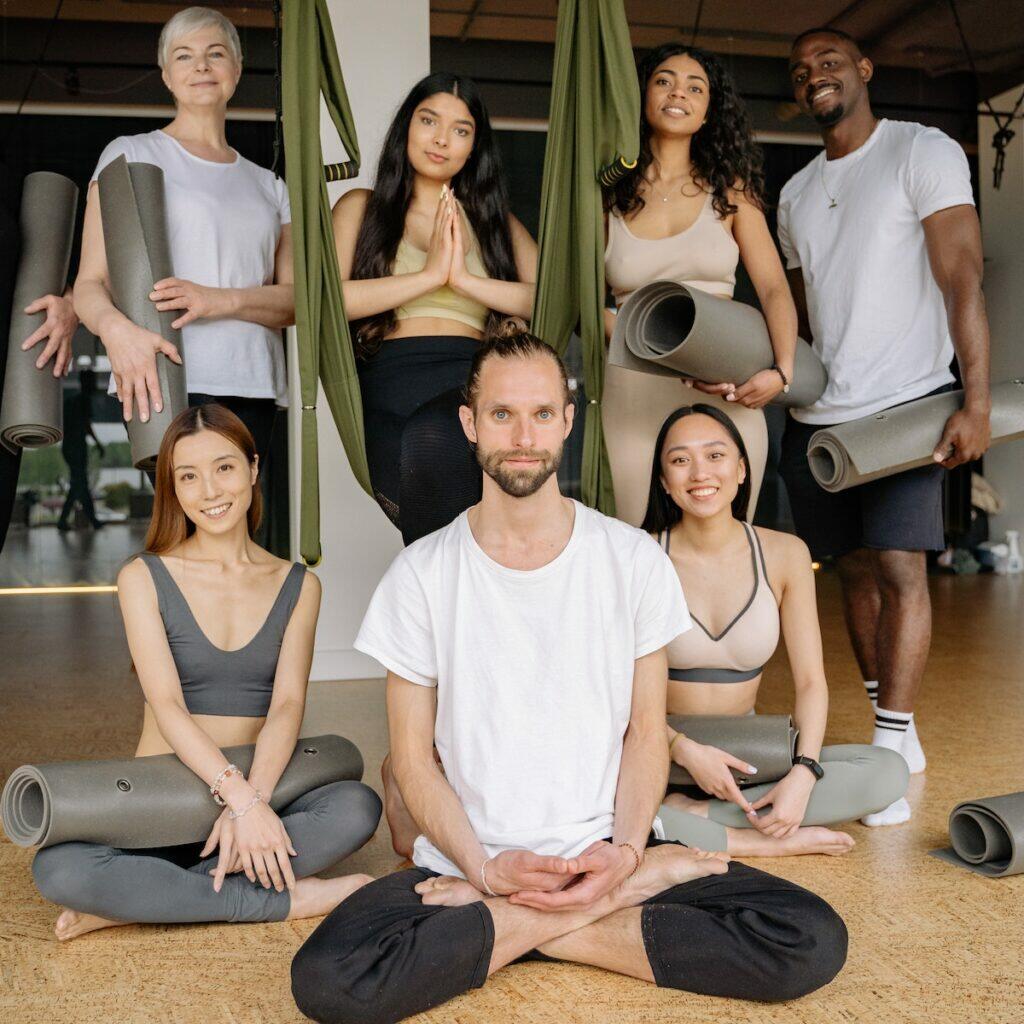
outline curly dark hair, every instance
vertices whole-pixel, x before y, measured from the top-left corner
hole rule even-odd
[[[709,77],[709,104],[705,123],[693,137],[690,150],[694,177],[713,192],[713,209],[721,219],[736,212],[737,206],[729,200],[729,191],[741,190],[748,199],[760,208],[764,207],[765,184],[762,153],[755,141],[749,116],[737,93],[731,76],[720,59],[708,50],[671,42],[652,51],[638,62],[637,69],[641,95],[640,150],[637,166],[604,193],[605,212],[616,211],[623,216],[640,209],[646,204],[639,192],[654,157],[650,146],[651,128],[642,109],[648,83],[663,62],[673,56],[688,55],[700,65]]]

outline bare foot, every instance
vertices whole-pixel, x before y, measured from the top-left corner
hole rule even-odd
[[[729,853],[734,856],[745,857],[776,857],[809,854],[840,856],[849,852],[855,844],[853,837],[843,832],[821,827],[801,827],[792,836],[780,840],[763,834],[754,829],[727,829]]]
[[[116,927],[129,923],[78,912],[70,909],[65,909],[58,917],[55,927],[55,934],[58,940],[65,941],[72,939],[89,932],[110,927]]]
[[[400,856],[406,859],[411,858],[415,841],[421,831],[411,816],[405,804],[391,770],[390,754],[382,762],[381,774],[384,791],[385,812],[391,834],[393,850]]]
[[[374,880],[373,876],[365,874],[353,874],[330,879],[321,879],[313,877],[298,880],[291,894],[291,902],[287,920],[323,916],[327,914],[354,892]]]
[[[649,848],[640,869],[635,876],[624,883],[624,887],[640,902],[680,884],[713,874],[721,874],[728,871],[730,857],[728,853],[703,851],[697,848],[690,848],[672,844]]]
[[[705,818],[709,816],[709,800],[698,800],[692,799],[680,793],[672,793],[665,796],[663,803],[668,806]]]
[[[426,880],[415,885],[415,891],[421,895],[423,904],[456,907],[479,901],[484,898],[482,893],[466,880],[452,876],[438,876]]]

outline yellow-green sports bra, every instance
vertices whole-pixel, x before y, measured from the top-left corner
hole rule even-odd
[[[452,319],[483,333],[490,312],[488,308],[475,300],[458,294],[446,284],[395,308],[395,315],[398,320],[420,317]],[[397,275],[420,272],[426,264],[427,253],[413,246],[403,238],[397,249],[392,272]],[[465,258],[467,270],[471,273],[483,277],[489,276],[481,258],[478,244],[474,238]]]

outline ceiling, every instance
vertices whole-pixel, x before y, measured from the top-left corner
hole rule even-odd
[[[756,0],[624,0],[634,46],[642,49],[679,38],[728,54],[786,57],[792,36],[809,27],[828,23],[854,35],[877,64],[918,69],[932,76],[969,69],[948,0],[786,0],[782,3]],[[432,36],[466,40],[490,40],[553,43],[558,0],[430,0]],[[955,0],[981,79],[992,86],[1008,87],[1024,74],[1024,0]],[[147,0],[64,0],[61,20],[160,23],[187,4]],[[241,26],[268,27],[272,26],[271,0],[230,0],[214,4]],[[1,10],[6,17],[50,18],[58,0],[4,0]]]

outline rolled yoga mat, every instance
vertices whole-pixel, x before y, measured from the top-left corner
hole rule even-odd
[[[180,331],[171,326],[182,310],[158,312],[149,295],[157,281],[173,276],[164,194],[163,171],[157,166],[144,163],[128,163],[122,155],[106,166],[98,177],[99,193],[106,255],[113,302],[117,309],[136,325],[154,332],[174,344],[183,356]],[[158,353],[156,361],[164,409],[159,414],[151,407],[149,421],[143,424],[135,410],[127,427],[134,467],[146,470],[154,470],[161,440],[170,423],[188,404],[185,369]]]
[[[745,303],[725,299],[673,282],[655,281],[636,290],[618,311],[609,350],[609,362],[633,370],[676,377],[684,376],[711,383],[730,382],[741,384],[758,372],[771,367],[775,359],[768,330],[762,314]],[[778,393],[772,404],[787,406],[807,406],[819,399],[827,384],[827,372],[810,345],[798,338],[795,356],[794,374],[789,393]]]
[[[699,743],[716,747],[741,759],[758,769],[755,777],[731,769],[739,784],[779,781],[791,770],[799,733],[789,715],[697,716],[681,716],[669,715],[666,720],[672,728]],[[683,767],[673,762],[670,770],[669,783],[675,785],[696,785],[695,781]]]
[[[991,797],[960,803],[951,812],[948,824],[952,848],[931,851],[932,855],[947,862],[990,877],[1001,877],[1024,873],[1024,791],[1001,796]]]
[[[946,420],[963,405],[963,390],[923,398],[862,418],[817,431],[811,436],[807,451],[808,462],[812,473],[821,487],[830,492],[836,492],[881,478],[933,463],[933,452],[940,440]],[[1015,379],[992,386],[991,432],[993,445],[1024,436],[1024,380]]]
[[[12,302],[6,372],[0,406],[0,442],[13,453],[22,448],[40,448],[60,442],[63,435],[62,379],[53,377],[51,364],[37,370],[35,364],[43,345],[23,352],[20,345],[45,321],[45,313],[24,314],[24,308],[37,299],[49,294],[62,295],[65,291],[73,241],[78,194],[78,187],[65,176],[48,172],[36,172],[25,177],[20,210],[22,244]]]
[[[213,800],[206,784],[173,754],[112,761],[61,763],[21,767],[11,774],[0,796],[0,815],[7,835],[15,845],[45,847],[68,841],[86,841],[127,849],[172,846],[205,840],[222,809]],[[334,735],[300,738],[269,803],[276,810],[318,787],[340,780],[361,780],[364,764],[359,750],[348,740]],[[224,756],[247,774],[251,766],[255,745],[224,748]]]

